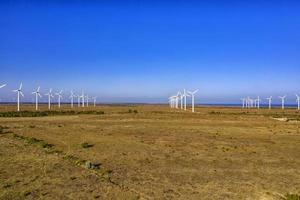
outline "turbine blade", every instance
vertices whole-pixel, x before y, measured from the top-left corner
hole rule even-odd
[[[23,85],[21,81],[20,87],[19,85],[19,90],[21,90]]]
[[[2,88],[6,86],[6,84],[4,84],[0,86],[0,88]]]
[[[23,95],[22,91],[20,91],[21,96],[24,97],[24,93]]]

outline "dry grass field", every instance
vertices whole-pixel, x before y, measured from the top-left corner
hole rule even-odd
[[[300,113],[295,110],[245,110],[238,108],[196,107],[197,113],[172,109],[167,106],[157,105],[145,105],[125,106],[99,106],[95,109],[104,113],[82,113],[78,111],[92,111],[96,108],[76,108],[77,113],[54,114],[50,116],[34,117],[0,117],[1,130],[0,135],[0,199],[180,199],[184,200],[191,199],[250,199],[298,199],[296,194],[300,194]],[[15,106],[2,106],[0,112],[14,111]],[[22,110],[33,111],[33,106],[23,105]],[[70,110],[68,105],[63,105],[63,110]],[[47,110],[46,105],[41,110]]]

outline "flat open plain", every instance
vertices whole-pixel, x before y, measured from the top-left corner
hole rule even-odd
[[[286,194],[300,194],[300,113],[293,109],[282,110],[276,109],[270,111],[266,109],[254,110],[245,110],[238,108],[204,107],[197,107],[195,112],[171,109],[167,106],[157,105],[147,105],[125,106],[101,106],[85,108],[75,108],[76,111],[104,111],[104,114],[90,113],[69,114],[37,117],[0,117],[1,132],[0,137],[0,199],[186,199],[283,199]],[[0,112],[6,112],[14,110],[15,106],[10,105],[6,106],[1,105]],[[20,109],[32,111],[34,107],[29,105],[23,105]],[[86,160],[91,163],[95,169],[89,169]],[[63,110],[70,110],[69,105],[63,105]],[[88,143],[87,148],[83,148],[82,143]],[[41,109],[48,109],[44,104]]]

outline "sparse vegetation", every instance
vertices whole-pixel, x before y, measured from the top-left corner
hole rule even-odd
[[[5,134],[10,132],[6,130],[9,128],[5,126],[1,126],[0,124],[0,134]]]
[[[8,117],[6,118],[13,117],[41,117],[48,116],[67,115],[74,115],[89,114],[100,115],[104,114],[104,111],[74,111],[71,110],[67,111],[36,111],[38,112],[32,111],[26,111],[16,112],[12,111],[8,112],[0,112],[0,117]]]
[[[285,195],[284,200],[300,200],[300,195],[296,194],[289,194],[289,193]]]
[[[89,144],[88,142],[85,142],[81,144],[81,147],[84,148],[90,148],[94,146],[93,144]]]
[[[255,199],[261,195],[280,198],[285,192],[296,191],[299,185],[300,164],[297,155],[300,150],[299,143],[299,123],[291,121],[287,122],[276,121],[271,118],[278,115],[291,119],[298,118],[293,110],[287,110],[284,114],[278,110],[271,111],[265,110],[257,111],[232,108],[196,108],[197,114],[178,110],[174,112],[165,106],[101,106],[106,114],[102,116],[93,115],[44,117],[32,119],[16,118],[12,119],[0,118],[1,126],[19,134],[4,134],[0,136],[1,163],[0,167],[1,177],[10,177],[0,185],[0,199],[9,199],[7,194],[11,195],[11,199],[16,199],[17,194],[21,195],[20,199],[38,197],[45,198],[51,198],[63,193],[60,185],[68,185],[62,189],[73,197],[92,197],[96,196],[102,199],[122,199],[124,192],[132,189],[140,198],[151,199],[163,199],[166,191],[170,198],[177,199],[245,199]],[[299,200],[297,195],[289,194],[283,199],[290,200]],[[262,194],[262,190],[267,184],[269,195]],[[28,196],[24,197],[25,191],[32,191]],[[16,179],[21,179],[21,183],[15,183]],[[48,142],[55,145],[48,147]],[[14,150],[19,145],[19,152]],[[189,187],[196,184],[200,184],[196,187]],[[138,115],[134,114],[134,110],[138,111]],[[121,190],[121,195],[115,193]],[[101,196],[106,194],[115,196]],[[35,179],[37,173],[40,177]],[[202,189],[201,185],[207,186]]]
[[[43,148],[49,149],[53,147],[55,145],[51,144],[50,144],[42,140],[37,139],[32,137],[28,137],[16,134],[13,135],[13,136],[18,139],[26,141],[29,144],[34,144],[39,146]]]

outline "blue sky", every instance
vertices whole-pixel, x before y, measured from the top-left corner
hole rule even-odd
[[[293,94],[300,91],[300,3],[293,1],[242,1],[203,1],[199,3],[195,1],[133,1],[72,1],[12,1],[1,1],[0,6],[0,83],[5,82],[9,85],[0,91],[1,100],[11,100],[14,96],[10,89],[16,89],[20,81],[24,83],[25,100],[30,100],[34,97],[28,93],[40,84],[44,93],[48,88],[79,91],[83,89],[91,95],[97,95],[102,102],[165,102],[166,98],[181,89],[199,89],[196,100],[200,103],[235,103],[243,96],[275,96],[288,94],[291,103],[295,101]]]

